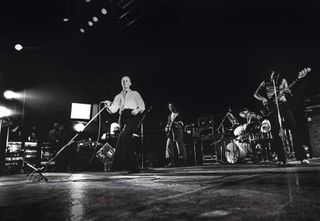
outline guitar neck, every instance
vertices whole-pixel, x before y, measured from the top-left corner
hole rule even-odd
[[[290,89],[295,86],[295,85],[299,80],[301,78],[297,77],[295,80],[288,85],[288,89]],[[278,96],[278,99],[283,96],[285,92],[283,90],[281,91],[280,92]]]
[[[289,90],[290,89],[295,86],[295,85],[299,80],[301,78],[297,78],[289,85],[288,86]]]

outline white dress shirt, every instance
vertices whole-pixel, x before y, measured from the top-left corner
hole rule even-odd
[[[114,100],[109,108],[110,112],[114,113],[118,111],[118,109],[120,114],[124,109],[137,109],[140,111],[138,112],[143,112],[145,109],[145,104],[142,98],[138,92],[130,89],[126,90],[128,91],[122,91],[117,95],[115,96]]]

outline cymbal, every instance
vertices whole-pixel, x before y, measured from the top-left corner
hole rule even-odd
[[[256,117],[256,114],[254,112],[250,112],[246,110],[242,111],[239,113],[240,118],[241,117],[244,118],[252,117]]]

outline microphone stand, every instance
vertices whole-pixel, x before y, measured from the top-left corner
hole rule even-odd
[[[224,138],[225,139],[224,135],[225,137],[225,129],[223,124],[229,114],[229,112],[227,112],[221,122],[218,128],[216,129],[219,131],[221,127],[222,138],[217,141],[216,141],[213,143],[209,145],[214,145],[220,142],[220,141],[224,141],[225,142]],[[221,158],[221,163],[225,163],[223,161],[223,146],[220,146]],[[225,143],[224,144],[225,146]]]
[[[276,105],[278,121],[279,121],[279,125],[280,131],[279,135],[281,136],[281,139],[283,147],[284,160],[284,164],[287,164],[286,143],[284,136],[283,126],[282,123],[282,119],[279,106],[278,96],[276,90],[275,80],[273,78],[272,81],[274,90]]]
[[[229,114],[229,113],[228,111],[222,120],[218,128],[217,129],[217,130],[221,129],[219,128],[223,126],[223,124],[225,120]],[[224,129],[222,128],[222,132],[224,133]]]
[[[140,142],[142,155],[141,158],[142,158],[141,161],[142,161],[141,164],[141,168],[144,169],[144,126],[143,124],[144,120],[148,113],[150,113],[153,107],[154,106],[150,106],[147,110],[143,112],[143,115],[138,124],[137,127],[138,129],[140,126]],[[149,157],[146,156],[147,159],[145,160],[149,161],[150,160]],[[146,163],[149,168],[149,163],[151,162],[146,162]]]
[[[51,162],[55,160],[61,152],[74,142],[75,138],[81,133],[79,131],[76,135],[71,138],[69,142],[62,147],[56,154],[54,157],[53,157],[48,161],[46,163],[43,167],[39,168],[37,168],[33,166],[27,162],[25,160],[26,165],[32,169],[33,169],[33,172],[30,174],[28,179],[30,180],[30,177],[33,177],[31,178],[32,180],[37,173],[41,176],[39,177],[43,178],[46,182],[47,181],[49,180],[42,174]],[[84,127],[83,130],[100,114],[103,110],[107,108],[107,106],[104,106]]]

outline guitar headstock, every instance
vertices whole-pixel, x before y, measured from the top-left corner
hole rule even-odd
[[[307,67],[303,69],[299,72],[298,79],[305,77],[307,74],[308,73],[312,70],[311,69],[310,67]]]

